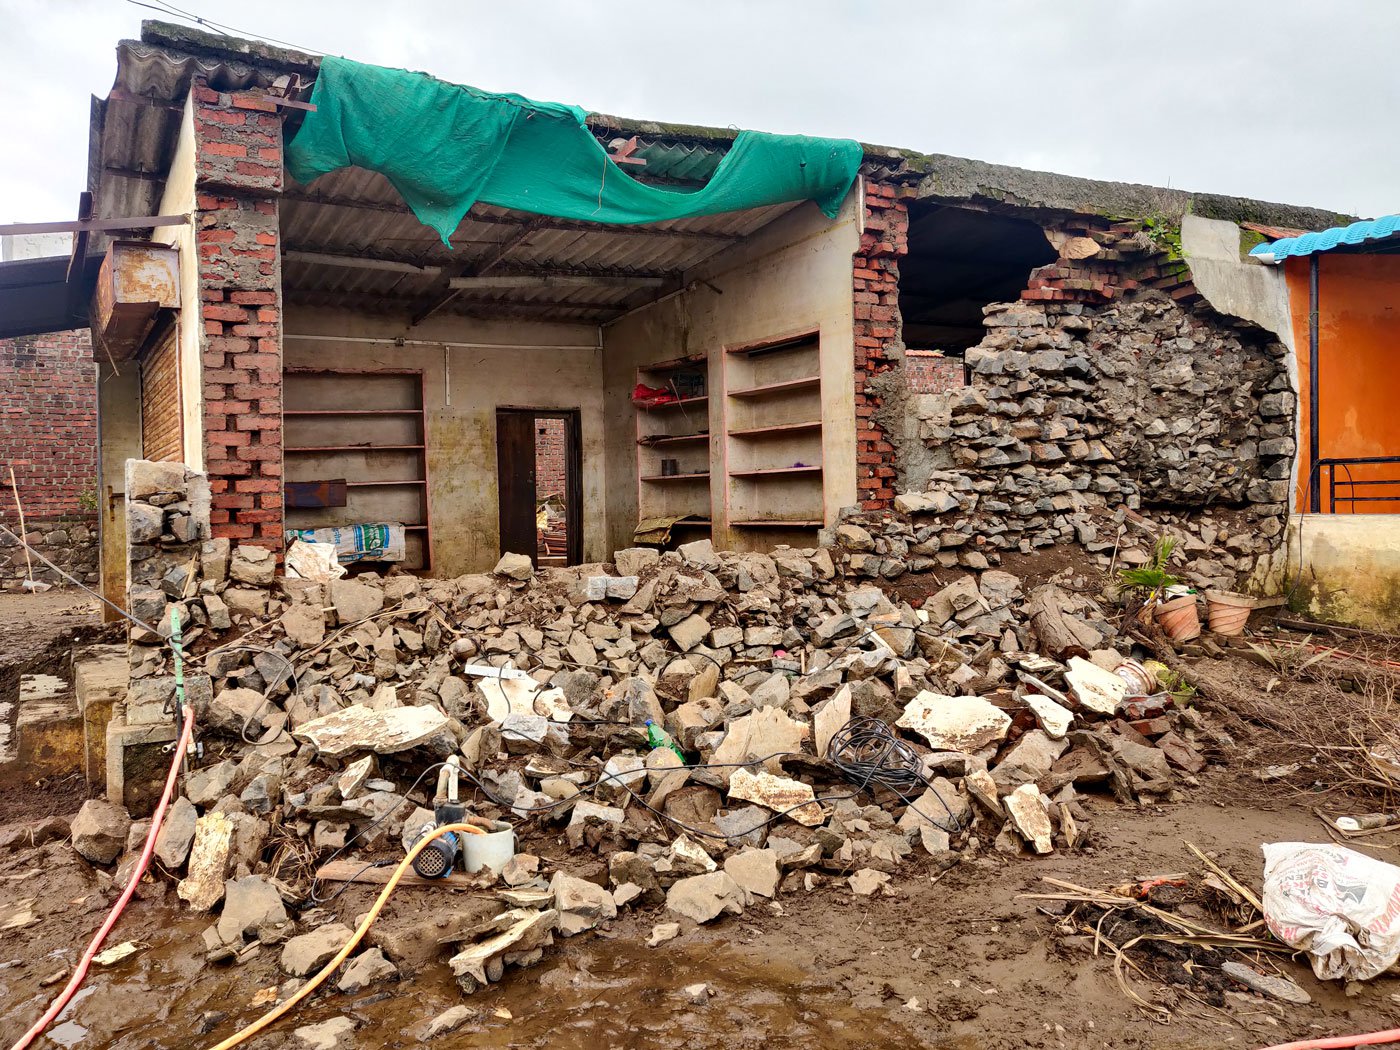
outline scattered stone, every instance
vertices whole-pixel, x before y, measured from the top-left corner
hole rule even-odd
[[[337,757],[361,751],[370,751],[377,754],[392,754],[418,746],[443,733],[448,727],[448,717],[436,708],[429,706],[393,708],[381,711],[357,704],[305,723],[292,732],[295,737],[311,743],[321,755]]]
[[[972,752],[1004,739],[1011,724],[1011,718],[986,700],[975,696],[949,696],[922,690],[906,707],[896,724],[900,727],[911,729],[925,737],[934,750]]]
[[[1298,1005],[1306,1005],[1312,1003],[1312,998],[1308,992],[1293,981],[1283,977],[1264,974],[1240,962],[1229,960],[1222,964],[1221,969],[1226,976],[1261,994],[1286,1002]]]
[[[771,898],[776,896],[780,875],[777,855],[770,849],[745,849],[727,858],[724,864],[724,870],[740,888],[748,894]]]
[[[530,556],[523,554],[509,552],[502,555],[493,571],[497,575],[518,581],[524,581],[530,579],[534,574],[534,566]]]
[[[550,883],[550,892],[554,898],[554,907],[559,913],[558,930],[563,937],[570,937],[595,927],[603,920],[615,918],[617,913],[616,903],[609,892],[597,884],[557,871]]]
[[[348,993],[355,993],[373,984],[398,977],[398,971],[394,964],[384,956],[383,952],[377,947],[373,947],[353,958],[345,968],[337,984],[338,990]]]
[[[103,799],[91,799],[84,802],[71,826],[72,843],[75,850],[89,862],[99,865],[107,865],[115,861],[125,848],[127,837],[132,821],[126,810]]]
[[[348,1050],[352,1045],[351,1037],[356,1027],[355,1021],[347,1017],[336,1017],[324,1022],[299,1027],[293,1030],[293,1036],[299,1044],[310,1050]]]
[[[462,1027],[473,1016],[473,1011],[467,1005],[457,1005],[439,1014],[430,1021],[424,1033],[424,1039],[433,1039],[439,1036],[453,1032]]]
[[[1031,693],[1023,696],[1023,700],[1033,713],[1046,735],[1053,739],[1061,739],[1065,737],[1073,721],[1073,713],[1049,697],[1038,694]]]
[[[1035,784],[1024,784],[1013,791],[1002,800],[1011,823],[1024,840],[1032,846],[1036,853],[1047,854],[1053,851],[1052,828],[1044,803],[1043,797]]]
[[[680,924],[675,922],[665,922],[654,925],[646,942],[647,947],[654,948],[679,936],[680,932]]]
[[[799,823],[814,827],[823,823],[825,818],[820,805],[814,801],[815,795],[812,787],[799,781],[763,772],[755,774],[740,768],[733,773],[729,786],[729,797],[754,802]]]
[[[871,896],[877,894],[888,894],[891,877],[888,873],[870,868],[862,868],[849,877],[847,881],[854,893],[859,896]]]
[[[708,923],[723,914],[741,915],[744,910],[744,891],[724,870],[677,880],[666,895],[666,906],[670,911],[697,923]]]
[[[332,959],[349,940],[354,931],[341,923],[331,923],[304,934],[289,939],[283,946],[280,961],[281,968],[292,977],[305,977],[318,971]]]

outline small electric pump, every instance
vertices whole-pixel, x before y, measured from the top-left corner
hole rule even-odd
[[[437,828],[449,824],[459,824],[465,822],[466,810],[459,802],[458,776],[460,759],[454,755],[449,758],[439,773],[434,800],[434,821],[423,826],[414,840],[414,845]],[[439,836],[427,845],[415,858],[412,865],[418,875],[425,878],[446,878],[462,859],[462,836],[452,831]]]

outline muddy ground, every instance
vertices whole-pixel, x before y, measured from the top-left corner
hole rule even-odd
[[[1278,734],[1258,729],[1259,739],[1242,739],[1237,761],[1210,771],[1175,804],[1139,809],[1091,797],[1091,846],[1077,853],[1014,859],[987,851],[937,878],[924,863],[910,863],[892,880],[893,898],[854,898],[842,878],[826,877],[810,892],[798,891],[650,950],[642,943],[660,911],[627,911],[603,931],[557,942],[544,961],[466,1000],[477,1011],[472,1021],[440,1045],[588,1050],[686,1046],[694,1048],[928,1047],[950,1050],[1261,1047],[1293,1038],[1373,1030],[1400,1025],[1400,979],[1383,977],[1352,991],[1316,981],[1304,961],[1281,958],[1277,966],[1314,996],[1310,1006],[1289,1006],[1235,993],[1214,1008],[1160,983],[1132,977],[1135,992],[1172,1010],[1170,1023],[1157,1022],[1123,995],[1109,960],[1057,935],[1056,922],[1019,894],[1044,891],[1047,876],[1101,889],[1149,876],[1200,870],[1184,843],[1195,842],[1257,890],[1263,841],[1328,840],[1311,807],[1323,799],[1305,785],[1263,785],[1253,778],[1258,754],[1279,752]],[[210,1046],[260,1015],[281,982],[276,949],[265,949],[237,968],[205,965],[200,934],[209,921],[180,908],[168,881],[155,880],[132,905],[108,943],[134,939],[150,947],[110,969],[97,971],[51,1032],[49,1045],[126,1049]],[[79,860],[65,841],[0,854],[0,928],[0,968],[0,1035],[15,1037],[39,1015],[115,896],[110,877]],[[416,1047],[428,1019],[463,1000],[444,965],[436,964],[399,982],[353,995],[323,993],[246,1046],[269,1049],[293,1045],[292,1028],[344,1014],[357,1020],[356,1047]],[[454,907],[454,890],[405,888],[390,902],[384,921]],[[1268,672],[1232,659],[1201,668],[1218,690],[1240,693],[1263,686]],[[601,870],[591,853],[570,857],[556,840],[538,836],[525,844],[586,876]],[[329,907],[352,926],[377,891],[357,885]],[[1289,702],[1312,705],[1349,704],[1349,695],[1315,685],[1297,688]],[[1360,848],[1383,860],[1397,860],[1396,836],[1379,836]],[[680,988],[706,981],[716,993],[702,1006],[686,1000]],[[72,627],[61,603],[54,603],[55,631]]]

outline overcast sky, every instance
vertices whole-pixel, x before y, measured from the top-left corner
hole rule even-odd
[[[450,80],[621,115],[773,131],[836,136],[1079,175],[1320,206],[1369,217],[1400,210],[1400,140],[1391,125],[1400,106],[1400,80],[1390,53],[1400,36],[1400,1],[1378,0],[928,0],[895,4],[829,0],[534,0],[530,2],[452,0],[179,0],[173,5],[256,36],[375,63],[421,69]],[[72,218],[85,180],[89,97],[112,87],[117,40],[139,36],[141,18],[161,16],[124,0],[0,0],[0,147],[0,222]]]

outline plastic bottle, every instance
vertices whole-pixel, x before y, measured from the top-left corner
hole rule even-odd
[[[684,764],[686,760],[681,750],[669,733],[663,728],[655,724],[653,720],[648,719],[645,723],[647,742],[652,749],[663,747],[669,748],[680,760]]]

